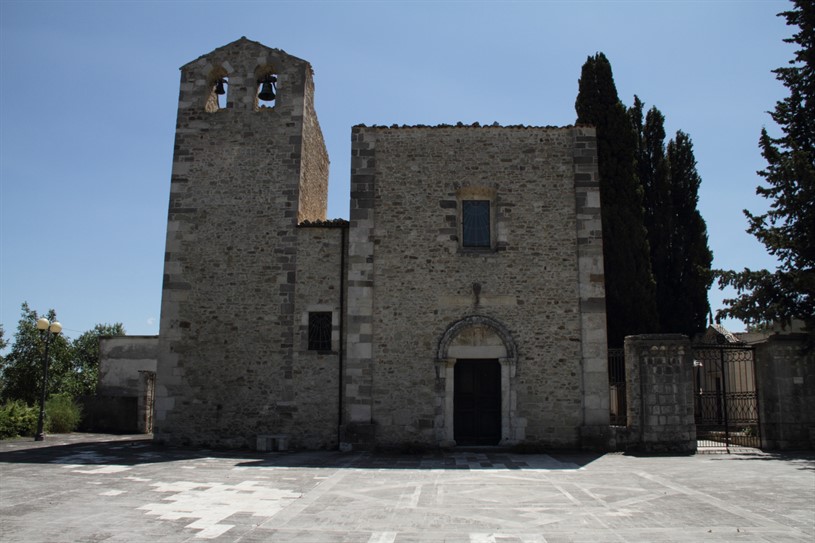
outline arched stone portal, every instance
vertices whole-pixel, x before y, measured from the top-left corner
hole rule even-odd
[[[514,382],[517,359],[517,350],[514,341],[506,327],[494,319],[485,316],[473,315],[462,319],[450,325],[440,339],[436,357],[437,400],[436,421],[436,435],[438,443],[443,447],[456,446],[454,425],[455,367],[458,360],[497,360],[500,365],[501,382],[500,386],[501,400],[501,432],[500,445],[508,445],[523,440],[524,429],[521,421],[516,415],[516,396]]]

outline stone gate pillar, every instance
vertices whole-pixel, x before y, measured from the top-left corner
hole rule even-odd
[[[806,342],[806,334],[775,334],[755,345],[755,373],[758,396],[759,419],[761,428],[762,449],[800,449],[815,448],[815,352],[805,350]]]
[[[631,438],[628,444],[645,452],[694,452],[696,448],[696,433],[694,416],[693,375],[693,353],[689,339],[679,334],[629,336],[625,338],[625,360],[628,401],[627,418]]]

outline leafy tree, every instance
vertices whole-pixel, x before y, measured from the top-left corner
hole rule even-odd
[[[73,398],[83,395],[92,395],[95,391],[98,377],[99,357],[99,340],[100,336],[124,335],[125,331],[121,323],[99,324],[70,342],[61,334],[51,337],[48,351],[50,364],[47,394],[66,394]],[[36,322],[40,315],[30,309],[27,303],[23,303],[21,317],[11,350],[0,368],[3,376],[0,397],[3,401],[21,400],[30,405],[38,403],[41,392],[45,346],[45,335],[36,328]],[[54,310],[50,310],[45,316],[51,321],[57,319]]]
[[[619,100],[609,61],[601,52],[588,58],[582,69],[576,103],[577,123],[595,125],[597,132],[601,203],[603,207],[602,220],[606,289],[606,299],[609,346],[621,346],[625,335],[656,331],[658,318],[655,300],[655,284],[652,274],[643,216],[643,194],[635,170],[635,134],[625,108]]]
[[[759,145],[768,167],[758,173],[767,183],[756,188],[756,193],[772,202],[767,213],[756,215],[744,210],[749,222],[748,232],[754,235],[780,263],[774,272],[766,270],[717,271],[720,287],[733,286],[738,296],[724,301],[728,306],[718,312],[718,316],[739,318],[749,325],[776,322],[786,326],[794,319],[804,320],[811,339],[815,340],[815,4],[810,0],[794,0],[794,9],[781,13],[789,26],[798,26],[798,32],[784,41],[799,46],[789,66],[772,70],[789,91],[789,95],[777,103],[770,115],[784,133],[776,139],[762,128]]]
[[[37,313],[29,308],[28,303],[22,303],[21,316],[11,349],[3,362],[3,389],[0,395],[4,401],[21,400],[30,405],[37,403],[41,392],[45,349],[45,335],[36,328],[36,322],[39,317]],[[48,389],[48,394],[60,391],[64,380],[62,368],[70,366],[72,352],[70,344],[62,334],[51,335],[48,353],[50,362]],[[52,308],[45,316],[51,321],[56,320],[56,313]]]
[[[8,344],[8,342],[3,335],[5,335],[4,328],[2,324],[0,324],[0,390],[2,390],[3,377],[2,376],[2,369],[4,366],[4,362],[5,358],[2,354],[2,350],[4,350]]]
[[[70,390],[64,390],[74,397],[84,395],[91,395],[95,393],[98,380],[99,362],[99,338],[105,336],[117,336],[126,334],[122,323],[114,324],[98,324],[91,330],[85,332],[72,342],[73,353],[71,370],[73,378],[70,383]]]

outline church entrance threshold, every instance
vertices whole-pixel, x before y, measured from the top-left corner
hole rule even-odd
[[[454,438],[457,445],[497,445],[501,439],[501,366],[497,359],[488,359],[466,360],[458,359],[455,365],[454,374]]]

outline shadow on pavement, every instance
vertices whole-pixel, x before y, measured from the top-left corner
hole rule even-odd
[[[579,469],[602,457],[604,453],[589,453],[581,451],[553,451],[547,454],[520,454],[501,448],[472,450],[458,449],[447,451],[437,450],[413,454],[326,451],[307,451],[264,453],[246,450],[218,450],[171,447],[153,443],[151,435],[65,434],[47,436],[44,442],[35,442],[31,438],[0,441],[0,463],[95,465],[120,465],[129,466],[210,458],[234,460],[237,467],[256,468],[273,467],[393,469],[508,470],[541,469],[548,470],[572,470]]]
[[[755,452],[740,452],[727,455],[718,455],[710,459],[718,460],[727,459],[739,461],[784,461],[793,464],[798,470],[815,471],[815,451],[759,451]]]

